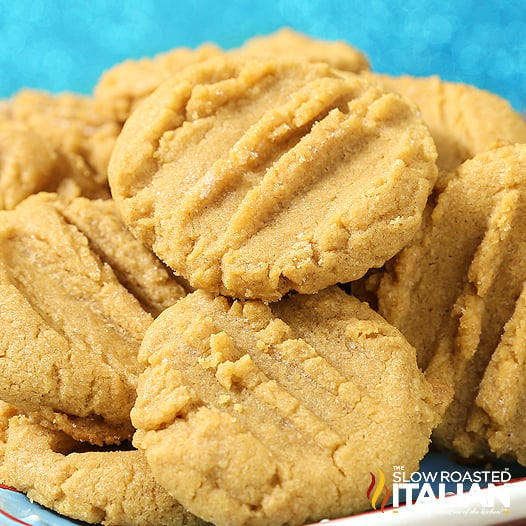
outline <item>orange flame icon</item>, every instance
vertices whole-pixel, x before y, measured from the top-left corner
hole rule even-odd
[[[372,509],[377,510],[376,504],[380,495],[383,489],[385,492],[384,497],[381,503],[381,511],[383,512],[386,505],[390,496],[390,492],[388,488],[385,484],[385,476],[382,470],[378,467],[379,477],[378,484],[375,489],[376,482],[376,478],[374,474],[370,471],[371,478],[371,482],[369,486],[366,494],[367,498],[371,500]]]

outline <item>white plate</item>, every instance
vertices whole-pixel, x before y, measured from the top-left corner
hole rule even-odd
[[[526,468],[516,464],[496,463],[492,468],[496,476],[495,482],[505,480],[504,484],[482,488],[487,484],[481,482],[477,487],[473,481],[489,470],[479,467],[468,467],[455,463],[446,454],[431,452],[423,460],[420,471],[416,474],[405,474],[405,479],[401,478],[402,472],[398,470],[397,475],[400,484],[418,483],[418,488],[414,488],[412,496],[415,502],[409,506],[402,504],[393,506],[392,497],[396,487],[390,488],[390,504],[381,510],[381,501],[386,489],[380,486],[380,480],[377,475],[369,493],[372,501],[377,488],[381,488],[374,503],[378,510],[349,517],[322,522],[321,526],[366,526],[370,525],[391,526],[413,526],[425,524],[427,526],[442,526],[448,523],[454,526],[526,525]],[[29,501],[24,494],[5,488],[0,488],[0,526],[78,526],[86,523],[70,520]],[[464,479],[463,492],[455,486],[459,478]],[[399,486],[400,501],[403,501],[404,491],[403,486]],[[426,477],[429,485],[424,487]],[[366,493],[370,488],[363,488]],[[446,495],[452,492],[456,494]]]

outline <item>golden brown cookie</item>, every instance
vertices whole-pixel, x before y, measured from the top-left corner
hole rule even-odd
[[[313,37],[286,27],[284,27],[268,35],[260,35],[247,40],[243,45],[227,52],[235,57],[243,59],[252,58],[285,58],[306,60],[310,62],[324,62],[336,69],[357,73],[369,70],[370,66],[366,55],[343,40],[327,40]]]
[[[524,285],[516,303],[514,313],[505,326],[500,342],[493,354],[480,384],[475,402],[476,404],[470,416],[467,428],[468,430],[486,437],[491,451],[502,457],[509,459],[517,459],[522,465],[526,465],[526,344],[526,289]]]
[[[526,145],[511,145],[498,148],[479,155],[459,166],[443,192],[438,196],[436,205],[424,218],[424,227],[411,245],[403,250],[388,267],[379,287],[379,311],[404,334],[417,350],[419,364],[429,377],[451,384],[455,389],[455,398],[445,415],[444,420],[434,434],[436,442],[467,457],[485,455],[490,451],[484,434],[473,432],[468,424],[481,381],[496,349],[505,345],[504,327],[513,316],[526,276]],[[511,389],[510,396],[515,396],[521,389],[519,380],[510,378],[511,383],[500,388]]]
[[[103,190],[107,188],[107,166],[116,138],[121,129],[113,120],[110,114],[102,113],[91,97],[78,95],[73,93],[63,93],[55,95],[43,91],[24,89],[15,94],[10,101],[10,115],[13,120],[23,122],[47,141],[57,150],[69,158],[71,166],[80,172],[78,177],[89,178]]]
[[[177,283],[171,284],[169,274],[129,233],[116,225],[115,216],[104,204],[94,204],[82,199],[66,205],[53,194],[39,194],[27,198],[15,210],[0,212],[0,377],[0,398],[32,414],[34,419],[44,419],[46,424],[63,430],[80,440],[111,443],[130,437],[132,433],[129,412],[135,399],[136,380],[140,369],[136,356],[142,338],[153,317],[140,304],[140,300],[152,310],[162,310],[170,292],[174,303],[183,292]],[[109,235],[123,242],[126,253],[119,253],[115,247],[109,250],[106,242]],[[129,279],[122,284],[117,277],[142,272],[132,287]],[[159,287],[152,296],[147,287]]]
[[[142,452],[133,449],[108,451],[86,448],[85,444],[76,442],[60,431],[53,431],[31,423],[26,417],[10,417],[4,459],[0,466],[0,482],[27,494],[30,499],[61,514],[74,519],[106,526],[204,526],[204,522],[191,515],[161,487],[155,481]]]
[[[12,209],[26,197],[41,190],[50,190],[57,186],[58,155],[51,145],[25,125],[0,118],[0,209]]]
[[[122,221],[112,200],[90,200],[82,197],[69,201],[57,200],[51,195],[46,198],[60,211],[66,221],[74,225],[89,241],[91,249],[101,257],[112,269],[121,284],[137,298],[145,310],[155,316],[187,293],[184,286],[156,256],[133,237]]]
[[[103,188],[93,180],[89,171],[79,157],[65,155],[54,148],[50,142],[36,132],[23,122],[0,118],[0,209],[12,209],[25,198],[32,194],[42,191],[52,191],[66,197],[75,197],[81,195],[89,197],[109,197],[109,191]]]
[[[356,75],[347,73],[345,78],[324,64],[269,59],[239,62],[223,57],[190,67],[166,82],[137,109],[126,123],[116,145],[109,169],[111,191],[121,214],[136,236],[194,287],[235,297],[276,300],[290,290],[311,293],[333,284],[359,278],[370,268],[381,265],[408,243],[419,227],[422,211],[436,177],[435,148],[428,131],[411,103],[395,93],[390,93]]]
[[[384,85],[405,95],[418,105],[435,141],[438,153],[437,164],[441,170],[453,170],[463,162],[499,143],[526,143],[526,123],[523,116],[513,110],[508,101],[494,94],[467,84],[443,81],[437,76],[419,78],[405,75],[399,77],[373,74],[373,78],[379,79]]]
[[[221,49],[212,44],[204,44],[195,49],[179,47],[153,57],[136,60],[129,59],[117,64],[102,74],[94,89],[94,99],[96,104],[104,113],[108,112],[119,126],[123,124],[140,101],[150,94],[165,80],[188,65],[202,61],[222,53]]]
[[[150,327],[141,346],[140,357],[148,366],[139,381],[137,401],[131,416],[138,430],[133,442],[146,452],[148,461],[158,482],[194,514],[219,526],[299,524],[361,511],[370,506],[366,494],[372,469],[383,469],[389,485],[393,465],[401,464],[414,471],[427,450],[431,431],[438,422],[446,394],[433,387],[416,367],[415,351],[398,332],[368,307],[334,286],[312,295],[293,295],[270,305],[255,300],[242,301],[213,296],[201,290],[193,292],[162,313]]]

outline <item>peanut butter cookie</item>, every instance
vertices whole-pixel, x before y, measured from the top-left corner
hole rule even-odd
[[[370,70],[369,60],[364,53],[342,40],[327,40],[319,38],[315,38],[287,27],[283,27],[273,33],[254,37],[246,41],[243,45],[227,52],[235,57],[243,59],[252,58],[280,58],[301,59],[311,62],[324,62],[336,69],[357,73]]]
[[[51,146],[37,134],[23,124],[0,118],[0,209],[11,209],[28,196],[41,190],[51,190],[56,188],[59,177],[56,176],[59,162],[57,154]]]
[[[136,378],[140,370],[136,355],[143,336],[153,317],[146,309],[155,312],[176,301],[184,292],[161,264],[117,222],[112,205],[94,204],[82,199],[66,205],[53,194],[38,194],[27,198],[14,210],[0,212],[0,377],[0,398],[31,414],[34,419],[63,430],[78,439],[98,443],[118,442],[134,433],[128,415],[135,399]],[[121,241],[126,252],[108,246],[108,237]]]
[[[344,77],[324,64],[272,59],[241,62],[222,56],[188,68],[165,83],[135,111],[125,125],[112,155],[109,173],[112,195],[125,222],[146,245],[194,287],[234,297],[276,300],[292,289],[309,294],[331,285],[361,277],[370,267],[380,266],[410,241],[420,225],[422,210],[437,176],[435,146],[413,103],[349,72]]]
[[[523,286],[512,316],[505,326],[499,345],[493,354],[480,384],[475,402],[476,406],[471,413],[467,427],[468,431],[485,436],[491,449],[497,456],[509,459],[515,459],[526,467],[526,387],[525,382],[526,374],[526,333],[525,329],[526,317],[526,290]]]
[[[110,156],[117,136],[121,128],[115,123],[110,114],[101,112],[92,97],[79,95],[72,93],[51,94],[43,91],[24,89],[15,94],[10,100],[9,109],[11,119],[24,123],[70,160],[71,169],[76,169],[79,173],[77,177],[84,177],[90,179],[92,184],[97,184],[101,191],[108,189],[107,169]]]
[[[193,292],[162,313],[147,330],[139,356],[148,366],[139,379],[137,402],[132,411],[133,422],[138,429],[133,442],[146,451],[147,459],[159,483],[194,514],[219,526],[299,524],[361,511],[370,507],[366,494],[371,470],[382,468],[389,482],[392,465],[403,464],[413,471],[427,450],[431,431],[438,422],[447,393],[429,383],[416,366],[415,351],[399,332],[368,307],[334,286],[312,295],[293,295],[269,305],[256,300],[242,301],[213,296],[202,290]]]
[[[50,141],[44,138],[23,122],[0,118],[0,209],[12,209],[19,203],[28,196],[41,191],[55,192],[67,198],[73,198],[81,195],[92,198],[109,197],[109,189],[100,185],[94,181],[89,170],[80,157],[66,154],[55,148]]]
[[[487,367],[492,363],[478,402],[495,419],[494,399],[488,398],[488,389],[497,391],[507,390],[511,398],[520,397],[522,380],[516,375],[507,377],[501,372],[509,368],[509,358],[514,355],[508,342],[519,326],[515,308],[522,310],[520,298],[526,277],[526,145],[508,145],[480,154],[459,166],[437,199],[436,204],[425,216],[423,228],[410,246],[406,248],[387,266],[378,291],[380,313],[398,328],[416,348],[419,364],[426,372],[427,377],[451,384],[455,389],[455,398],[434,434],[436,442],[467,457],[485,455],[492,452],[484,433],[472,431],[478,426],[469,423]],[[520,330],[515,345],[523,345]],[[525,434],[514,438],[524,444]],[[509,356],[502,362],[497,356]],[[513,404],[508,409],[513,413]]]
[[[191,515],[161,487],[155,481],[142,452],[135,450],[98,450],[74,441],[64,433],[47,429],[32,423],[24,416],[12,416],[9,420],[3,461],[0,465],[0,482],[27,494],[30,499],[57,512],[73,519],[106,526],[205,526],[204,522]]]

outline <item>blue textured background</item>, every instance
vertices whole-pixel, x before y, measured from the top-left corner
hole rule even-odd
[[[504,96],[520,111],[526,110],[526,0],[347,0],[302,0],[202,1],[134,0],[115,2],[100,0],[0,0],[0,97],[6,97],[25,86],[59,92],[67,89],[89,94],[102,70],[125,58],[148,56],[178,46],[194,47],[205,41],[213,41],[225,48],[241,45],[244,40],[257,34],[271,32],[284,25],[326,39],[344,39],[368,54],[374,70],[394,74],[429,75],[435,73],[447,80],[467,82]]]

